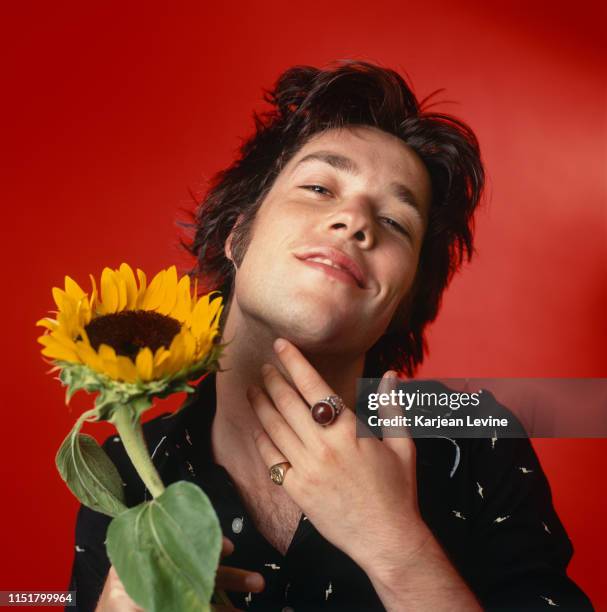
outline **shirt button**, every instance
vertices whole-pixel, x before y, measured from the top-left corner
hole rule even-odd
[[[237,517],[233,519],[232,524],[232,531],[236,534],[240,533],[242,531],[243,525],[243,520],[241,517]]]
[[[290,606],[287,606],[283,607],[281,612],[295,612],[294,608]]]

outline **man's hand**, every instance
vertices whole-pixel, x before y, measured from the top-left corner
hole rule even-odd
[[[248,398],[264,429],[252,432],[259,454],[268,467],[286,461],[292,466],[285,474],[283,487],[322,535],[354,560],[369,577],[385,608],[391,612],[395,610],[480,610],[477,601],[448,559],[420,515],[417,498],[416,463],[416,447],[406,428],[399,431],[383,429],[384,439],[356,437],[356,414],[346,409],[327,427],[322,427],[311,418],[310,407],[323,398],[335,393],[294,344],[284,340],[273,345],[280,361],[292,383],[274,366],[267,364],[262,367],[264,389],[253,385],[248,388]],[[379,392],[387,393],[396,388],[398,381],[396,373],[388,370],[381,381]],[[380,417],[398,416],[400,409],[395,405],[380,409]]]
[[[100,599],[96,608],[96,612],[146,612],[137,605],[128,595],[113,566],[111,566]],[[235,568],[220,565],[217,570],[216,581],[216,589],[229,591],[246,592],[261,592],[265,586],[263,577],[257,573]],[[233,552],[234,546],[232,542],[224,537],[222,547],[221,558],[227,556]],[[212,608],[214,612],[233,612],[238,609],[228,606],[213,604]]]
[[[248,398],[263,428],[252,433],[262,459],[268,467],[286,461],[292,464],[284,479],[284,489],[324,537],[348,555],[364,569],[366,564],[377,570],[391,571],[391,556],[397,556],[400,570],[406,558],[411,560],[432,536],[420,515],[417,500],[415,444],[405,431],[401,437],[386,437],[382,442],[374,437],[358,438],[356,434],[356,416],[351,410],[344,410],[331,425],[322,428],[311,416],[310,407],[319,400],[335,393],[299,350],[291,342],[285,341],[282,349],[275,343],[279,361],[291,379],[292,383],[273,365],[265,365],[262,369],[264,389],[253,385],[248,389]],[[389,371],[382,381],[380,391],[387,392],[396,387],[398,380],[396,373]]]

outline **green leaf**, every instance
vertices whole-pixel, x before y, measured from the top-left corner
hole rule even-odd
[[[105,452],[93,437],[79,433],[82,423],[96,411],[92,410],[82,415],[78,420],[58,450],[56,457],[56,465],[61,476],[71,491],[82,504],[96,511],[115,517],[126,510],[122,480],[116,467]]]
[[[111,522],[107,532],[106,544],[108,555],[130,597],[147,612],[200,611],[209,611],[216,571],[219,562],[222,539],[221,528],[215,512],[208,498],[200,488],[192,483],[180,481],[171,485],[160,495],[153,500],[145,502],[126,511]]]

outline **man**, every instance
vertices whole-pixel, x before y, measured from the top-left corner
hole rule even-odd
[[[424,327],[435,318],[444,289],[465,255],[472,255],[471,216],[481,197],[484,175],[476,140],[469,128],[451,117],[424,112],[399,74],[364,62],[345,62],[330,70],[296,67],[283,74],[267,98],[275,109],[256,119],[256,134],[243,145],[240,159],[218,177],[198,210],[191,250],[198,262],[196,270],[212,289],[221,288],[228,302],[222,325],[226,349],[221,372],[201,382],[194,397],[177,416],[146,423],[146,439],[165,483],[184,478],[198,483],[211,498],[230,543],[225,544],[224,564],[217,581],[229,591],[234,605],[253,610],[410,610],[541,609],[552,606],[587,610],[591,604],[564,573],[572,548],[551,504],[549,488],[528,440],[461,440],[454,465],[452,441],[357,438],[354,407],[357,378],[384,375],[384,389],[394,384],[397,370],[412,375],[424,356]],[[79,515],[72,586],[80,600],[94,602],[105,582],[98,610],[138,609],[123,591],[104,554],[102,543],[108,519],[83,508]],[[146,496],[117,439],[104,444],[123,475],[130,506]],[[513,466],[523,460],[533,477],[521,480]]]

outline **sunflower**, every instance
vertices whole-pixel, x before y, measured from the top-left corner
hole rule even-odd
[[[122,263],[117,271],[107,267],[102,271],[99,294],[94,276],[90,275],[92,290],[89,297],[70,276],[65,276],[65,289],[53,288],[53,297],[57,307],[56,318],[46,317],[35,323],[46,328],[45,334],[37,339],[43,345],[42,354],[52,360],[61,370],[64,383],[73,382],[75,371],[80,382],[77,387],[92,390],[114,384],[134,385],[141,389],[158,382],[191,379],[212,366],[218,355],[218,347],[215,343],[223,302],[216,292],[198,297],[195,285],[192,296],[189,275],[178,279],[175,265],[159,272],[148,285],[145,273],[138,268],[135,275],[128,264]],[[161,385],[157,390],[165,389],[167,385]]]

